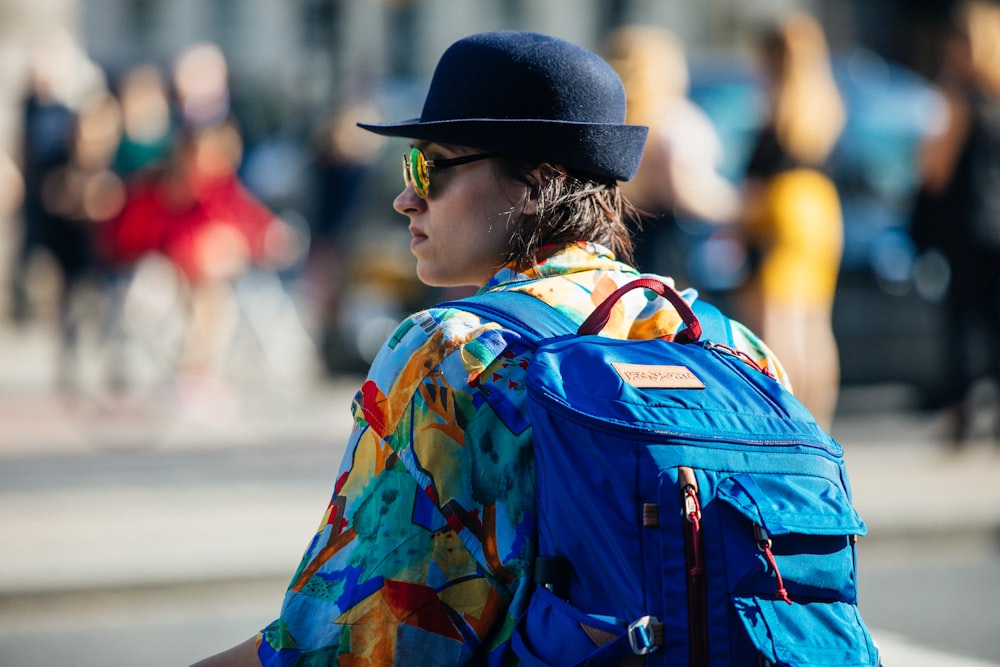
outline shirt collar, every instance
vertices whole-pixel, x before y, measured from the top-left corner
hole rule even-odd
[[[478,292],[485,292],[500,289],[511,289],[519,284],[538,280],[544,278],[567,275],[576,272],[597,270],[616,271],[638,274],[637,270],[615,259],[614,254],[607,248],[599,244],[581,241],[561,246],[555,246],[543,249],[536,264],[523,271],[517,271],[513,263],[509,263],[500,268]]]

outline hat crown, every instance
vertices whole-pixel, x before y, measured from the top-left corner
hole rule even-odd
[[[434,73],[421,116],[422,122],[468,119],[541,120],[578,123],[620,124],[624,122],[626,106],[624,89],[618,76],[611,66],[595,54],[582,47],[550,36],[527,32],[498,31],[470,36],[455,43],[443,54]]]
[[[378,134],[466,146],[527,160],[550,163],[605,179],[627,180],[634,175],[642,155],[647,127],[625,124],[626,100],[623,84],[614,69],[598,55],[582,47],[551,36],[522,31],[495,31],[469,36],[451,45],[438,62],[419,118],[388,123],[358,124],[362,127]]]

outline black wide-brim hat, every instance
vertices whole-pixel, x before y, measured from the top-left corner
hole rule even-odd
[[[474,147],[486,151],[539,162],[547,162],[608,179],[629,180],[638,168],[647,133],[646,126],[625,125],[626,101],[623,84],[613,68],[596,54],[575,44],[551,36],[521,31],[497,31],[470,35],[449,47],[437,64],[420,117],[404,121],[358,125],[377,134]]]

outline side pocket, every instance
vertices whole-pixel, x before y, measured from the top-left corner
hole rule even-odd
[[[754,644],[767,661],[779,667],[805,667],[813,665],[833,667],[876,667],[880,664],[878,651],[854,604],[839,602],[812,602],[787,604],[783,601],[753,597],[734,597],[733,601],[734,609]]]
[[[559,598],[542,586],[537,586],[533,592],[527,609],[516,626],[512,639],[512,646],[515,653],[526,667],[566,666],[586,663],[601,648],[619,640],[626,635],[627,630],[625,626],[605,621],[583,612]]]
[[[878,652],[857,608],[855,536],[867,534],[866,526],[852,506],[847,490],[836,480],[820,476],[779,474],[737,473],[719,482],[716,494],[734,529],[724,534],[732,609],[758,650],[772,664],[789,667],[811,665],[854,667],[876,667],[879,663]]]
[[[729,559],[729,577],[738,595],[766,595],[774,590],[779,573],[789,596],[855,602],[857,597],[854,549],[855,536],[866,535],[867,529],[852,505],[846,491],[839,483],[824,477],[804,475],[737,473],[719,483],[717,499],[737,513],[736,525],[742,527],[726,549],[743,557]]]

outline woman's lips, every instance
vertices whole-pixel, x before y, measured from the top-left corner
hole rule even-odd
[[[412,236],[410,247],[412,249],[418,246],[424,242],[429,238],[418,229],[410,227],[410,232]]]

